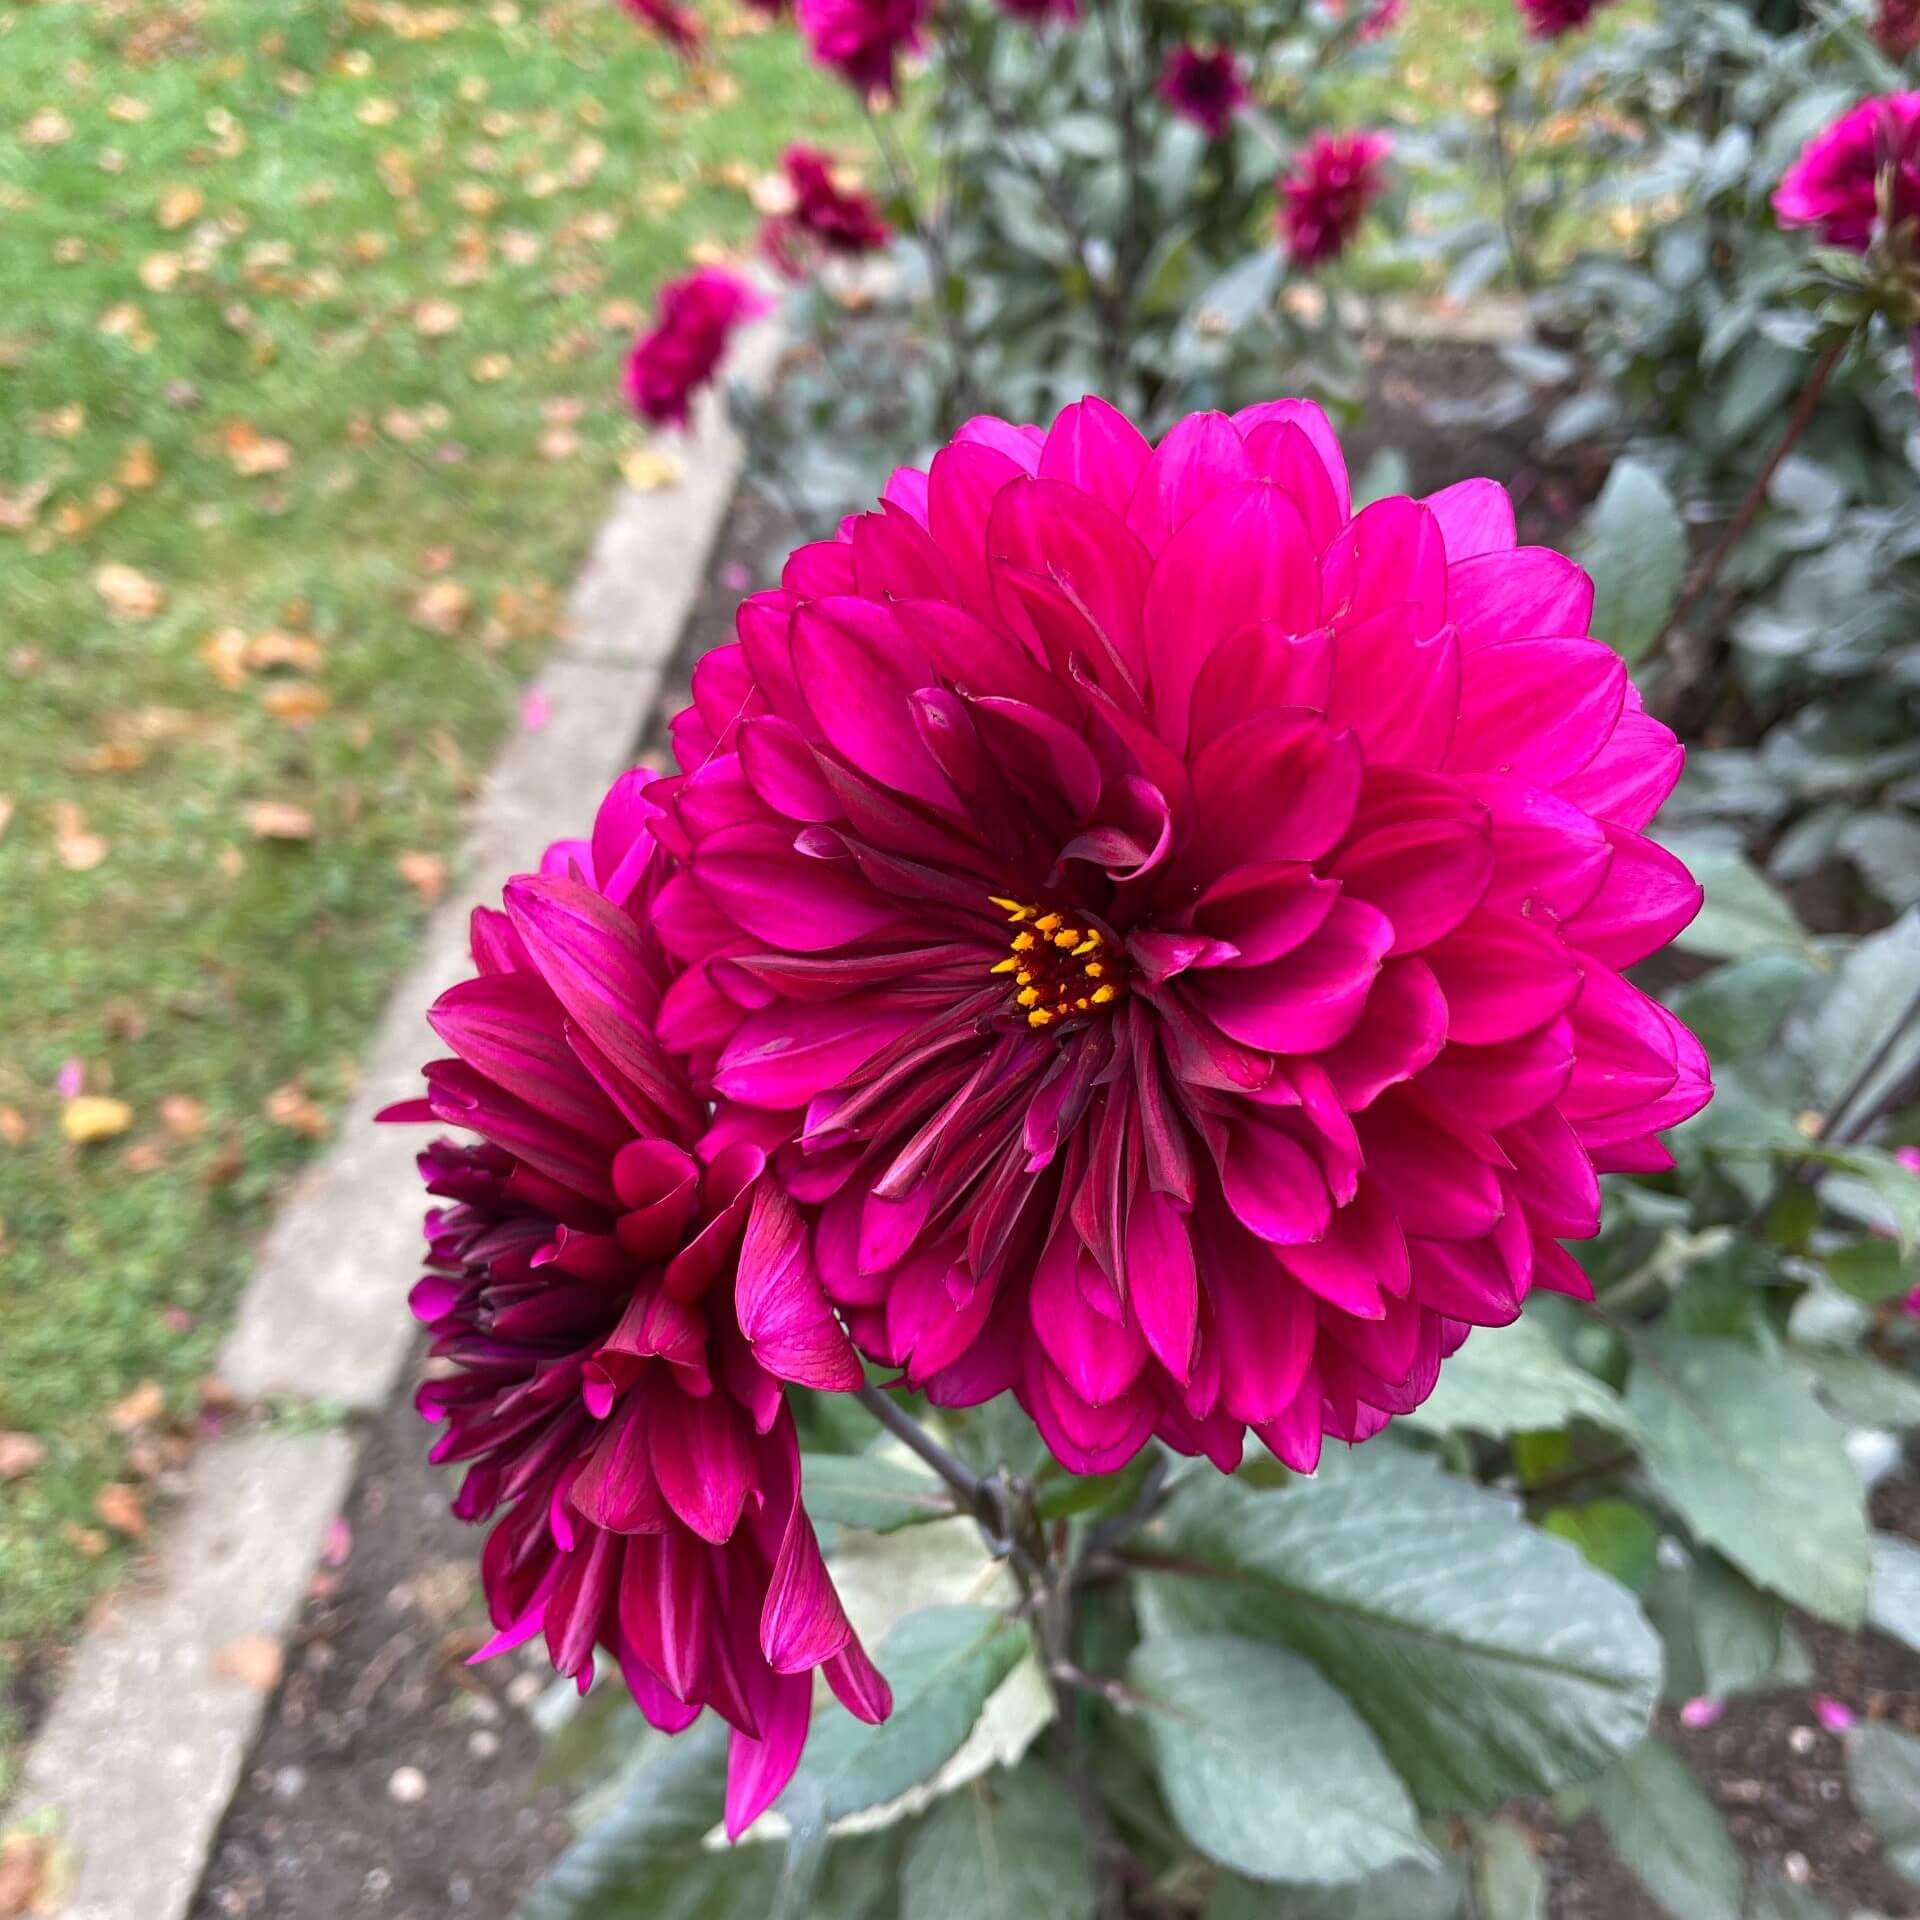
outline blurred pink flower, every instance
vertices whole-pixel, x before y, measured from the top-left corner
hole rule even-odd
[[[1158,95],[1179,115],[1201,128],[1213,139],[1224,134],[1234,114],[1251,98],[1233,51],[1223,48],[1205,52],[1191,45],[1182,45],[1169,53],[1158,84]]]
[[[1384,164],[1392,146],[1387,136],[1371,133],[1336,134],[1320,133],[1307,142],[1278,186],[1281,197],[1278,224],[1290,258],[1299,266],[1312,266],[1327,263],[1343,253],[1371,204],[1385,188]]]
[[[1003,13],[1037,27],[1051,22],[1072,23],[1079,18],[1078,0],[996,0]]]
[[[1920,49],[1920,0],[1880,0],[1873,28],[1873,37],[1883,52],[1895,60],[1904,60]]]
[[[654,829],[681,865],[653,906],[660,937],[686,969],[665,995],[659,1032],[707,1088],[765,1118],[783,1188],[763,1188],[739,1281],[744,1329],[804,1320],[823,1286],[865,1353],[944,1406],[1015,1393],[1069,1469],[1111,1471],[1154,1435],[1230,1469],[1250,1428],[1290,1465],[1312,1468],[1325,1433],[1358,1442],[1421,1402],[1471,1326],[1512,1321],[1530,1290],[1591,1291],[1561,1241],[1598,1230],[1601,1171],[1669,1167],[1656,1134],[1704,1106],[1712,1090],[1699,1043],[1623,974],[1689,922],[1701,895],[1683,864],[1641,833],[1680,773],[1678,741],[1642,709],[1616,653],[1588,633],[1594,590],[1573,561],[1517,543],[1511,501],[1491,480],[1353,511],[1343,452],[1323,411],[1300,400],[1184,419],[1154,448],[1112,407],[1087,399],[1043,429],[978,418],[831,541],[802,548],[738,614],[739,642],[701,660]]]
[[[921,30],[929,10],[929,0],[796,0],[799,28],[815,60],[837,72],[862,95],[895,93],[896,65],[900,56],[917,51],[922,43]]]
[[[733,1726],[725,1823],[736,1836],[786,1785],[806,1740],[816,1666],[849,1709],[868,1721],[885,1717],[890,1695],[841,1611],[800,1498],[798,1439],[780,1382],[757,1359],[736,1321],[733,1272],[767,1156],[752,1123],[712,1117],[659,1046],[653,1027],[671,968],[648,932],[663,862],[646,829],[648,773],[630,773],[611,792],[588,839],[551,848],[540,873],[508,884],[505,913],[480,908],[472,922],[476,975],[439,997],[429,1019],[454,1056],[428,1064],[426,1098],[387,1111],[382,1119],[437,1122],[479,1136],[477,1145],[438,1141],[419,1156],[428,1191],[444,1203],[427,1214],[427,1270],[410,1297],[442,1368],[417,1391],[421,1415],[445,1428],[432,1457],[466,1465],[454,1512],[490,1526],[480,1570],[495,1633],[478,1658],[543,1635],[555,1669],[590,1685],[597,1647],[610,1653],[646,1718],[671,1733],[711,1707]],[[857,1386],[861,1367],[821,1301],[811,1382]]]
[[[1362,42],[1374,42],[1386,37],[1400,24],[1404,11],[1404,0],[1356,0],[1360,17],[1355,37]],[[1327,0],[1327,9],[1334,20],[1344,22],[1354,8],[1355,0]]]
[[[677,53],[686,59],[697,53],[704,41],[704,30],[698,16],[676,0],[621,0],[627,10],[661,37]]]
[[[1687,1700],[1679,1710],[1678,1718],[1682,1726],[1692,1730],[1704,1729],[1716,1723],[1724,1714],[1726,1704],[1717,1697],[1700,1696]]]
[[[1611,0],[1516,0],[1530,34],[1535,38],[1556,39],[1585,26],[1596,12]]]
[[[637,413],[654,424],[687,424],[692,395],[714,377],[735,328],[767,308],[767,300],[735,275],[708,267],[669,282],[660,290],[654,327],[636,341],[629,360],[627,378],[630,399]]]
[[[1864,254],[1881,230],[1920,219],[1920,91],[1867,100],[1811,139],[1772,197],[1776,216],[1784,227],[1815,227],[1826,244]]]
[[[536,686],[523,691],[520,710],[522,727],[529,732],[543,731],[550,723],[552,718],[552,704],[550,698],[544,690]]]
[[[857,257],[885,246],[892,235],[873,197],[857,188],[841,187],[834,178],[832,156],[798,143],[787,150],[782,165],[794,198],[792,209],[767,221],[762,234],[763,248],[782,271],[794,277],[803,271],[811,248],[841,258]]]
[[[54,1089],[57,1096],[65,1101],[75,1099],[83,1092],[86,1081],[86,1071],[84,1063],[79,1058],[70,1058],[62,1063],[55,1076]]]
[[[1814,1696],[1811,1704],[1816,1718],[1821,1726],[1831,1734],[1844,1734],[1858,1723],[1858,1715],[1850,1706],[1832,1696]]]

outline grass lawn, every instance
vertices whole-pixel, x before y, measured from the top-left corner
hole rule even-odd
[[[746,189],[794,134],[851,135],[841,90],[804,68],[792,35],[714,9],[711,63],[692,81],[609,0],[424,4],[387,0],[55,0],[0,11],[0,901],[0,1675],[57,1647],[142,1531],[142,1503],[207,1412],[198,1388],[274,1196],[324,1136],[369,1025],[437,887],[474,783],[519,711],[518,690],[556,629],[567,585],[637,436],[616,396],[622,349],[656,283],[692,253],[740,242],[755,222]]]

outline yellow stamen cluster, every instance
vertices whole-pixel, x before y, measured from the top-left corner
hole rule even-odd
[[[1009,955],[990,970],[996,975],[1013,975],[1016,1005],[1025,1012],[1028,1026],[1041,1030],[1072,1016],[1108,1006],[1119,997],[1118,967],[1099,928],[1074,924],[1065,914],[994,896],[990,903],[1004,912],[1017,931],[1011,937]]]

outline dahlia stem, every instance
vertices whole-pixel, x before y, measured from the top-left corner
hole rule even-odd
[[[1876,1078],[1913,1022],[1920,1017],[1920,988],[1917,989],[1867,1060],[1863,1063],[1835,1101],[1814,1137],[1818,1142],[1850,1143],[1866,1132],[1900,1090],[1898,1081],[1884,1090],[1881,1098],[1871,1103],[1859,1115],[1849,1118],[1849,1110]]]
[[[1533,264],[1521,236],[1508,132],[1511,95],[1517,76],[1516,70],[1508,65],[1497,75],[1494,89],[1495,107],[1489,123],[1503,230],[1509,265],[1517,287],[1524,293],[1533,291],[1538,283]]]
[[[971,1471],[960,1459],[940,1443],[884,1390],[868,1382],[853,1395],[881,1423],[922,1459],[956,1492],[970,1513],[980,1517],[993,1510],[996,1521],[1001,1518],[986,1481]]]
[[[1785,429],[1752,483],[1717,545],[1686,585],[1650,651],[1657,655],[1713,586],[1752,527],[1777,472],[1808,429],[1835,371],[1853,342],[1854,334],[1851,330],[1825,349],[1805,384]]]

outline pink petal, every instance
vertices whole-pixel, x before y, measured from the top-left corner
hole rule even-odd
[[[769,1179],[757,1187],[738,1258],[736,1302],[741,1330],[760,1364],[779,1379],[825,1391],[853,1392],[865,1379],[860,1363],[824,1292],[811,1262],[807,1229],[791,1199]]]
[[[1671,730],[1637,708],[1632,698],[1606,746],[1583,770],[1561,783],[1561,795],[1599,819],[1637,830],[1650,822],[1677,782],[1684,765],[1684,750]]]
[[[1127,1300],[1150,1348],[1174,1379],[1184,1384],[1191,1377],[1198,1316],[1198,1286],[1193,1246],[1187,1219],[1165,1194],[1145,1190],[1135,1193],[1126,1223]]]
[[[1237,430],[1223,413],[1200,413],[1187,416],[1173,427],[1152,454],[1138,481],[1126,515],[1128,527],[1155,553],[1217,493],[1257,478]]]
[[[1125,517],[1139,478],[1151,457],[1151,446],[1128,419],[1104,400],[1091,396],[1064,408],[1049,429],[1037,469],[1039,478],[1062,481],[1097,499],[1113,513]]]
[[[1540,925],[1516,915],[1482,908],[1423,955],[1447,1000],[1450,1038],[1469,1044],[1485,1045],[1511,1039],[1542,1025],[1566,1011],[1579,991],[1581,970],[1562,943]]]
[[[1368,996],[1393,939],[1393,925],[1377,910],[1355,899],[1339,899],[1318,931],[1292,952],[1261,966],[1217,970],[1194,983],[1195,1000],[1220,1029],[1235,1040],[1279,1054],[1314,1053],[1334,1045],[1352,1031],[1366,1009]]]
[[[1092,1258],[1070,1225],[1062,1223],[1054,1232],[1036,1267],[1030,1306],[1033,1328],[1044,1350],[1081,1400],[1097,1408],[1119,1399],[1130,1390],[1147,1361],[1148,1347],[1133,1316],[1114,1320],[1090,1308],[1076,1274],[1079,1266]]]
[[[1448,606],[1464,647],[1470,652],[1497,643],[1541,637],[1585,635],[1590,631],[1593,602],[1593,582],[1575,562],[1548,548],[1522,547],[1504,552],[1489,552],[1449,567]]]
[[[1385,962],[1368,1000],[1365,1019],[1342,1041],[1318,1058],[1347,1110],[1357,1113],[1373,1103],[1387,1087],[1405,1081],[1433,1061],[1447,1037],[1447,1005],[1430,968],[1417,958]]]
[[[1567,938],[1585,952],[1613,967],[1628,967],[1663,948],[1696,917],[1704,898],[1702,889],[1679,858],[1656,843],[1621,827],[1607,832],[1614,855],[1602,886],[1591,900],[1564,923]]]
[[[760,1712],[762,1735],[758,1740],[736,1729],[730,1740],[724,1823],[729,1840],[735,1840],[778,1798],[795,1771],[803,1751],[811,1715],[812,1687],[808,1674],[772,1676]]]
[[[1491,1232],[1502,1216],[1503,1202],[1496,1170],[1413,1107],[1404,1093],[1389,1093],[1357,1121],[1369,1173],[1377,1178],[1408,1234],[1450,1240],[1475,1238]]]
[[[1223,1192],[1236,1217],[1254,1235],[1275,1245],[1292,1246],[1320,1239],[1325,1234],[1333,1211],[1325,1183],[1313,1159],[1292,1136],[1275,1125],[1240,1115],[1230,1123],[1221,1174]]]
[[[1465,659],[1458,721],[1447,760],[1450,772],[1513,775],[1543,787],[1555,787],[1592,762],[1611,736],[1622,713],[1627,685],[1625,666],[1610,650],[1590,640],[1543,638],[1500,643],[1469,653]]]
[[[796,852],[791,837],[777,828],[742,826],[716,833],[697,850],[694,874],[729,916],[746,932],[775,946],[801,952],[821,951],[863,938],[894,922],[897,909],[874,893],[849,862],[810,859]]]
[[[1423,503],[1432,512],[1440,526],[1450,564],[1457,564],[1482,554],[1512,551],[1517,541],[1513,503],[1505,487],[1487,478],[1468,479],[1426,497]]]
[[[1192,769],[1196,826],[1193,859],[1212,878],[1242,866],[1316,860],[1331,850],[1348,830],[1360,792],[1363,759],[1352,735],[1331,729],[1319,715],[1288,709],[1256,715],[1223,733],[1201,752]]]
[[[648,1426],[648,1443],[655,1476],[669,1505],[684,1523],[704,1540],[720,1545],[732,1537],[755,1480],[746,1424],[739,1411],[717,1393],[701,1398],[665,1394]]]
[[[1346,459],[1337,432],[1325,409],[1315,402],[1301,399],[1284,399],[1254,404],[1239,411],[1233,416],[1233,425],[1246,437],[1265,427],[1284,424],[1300,429],[1321,458],[1343,524],[1352,515],[1351,494]]]

